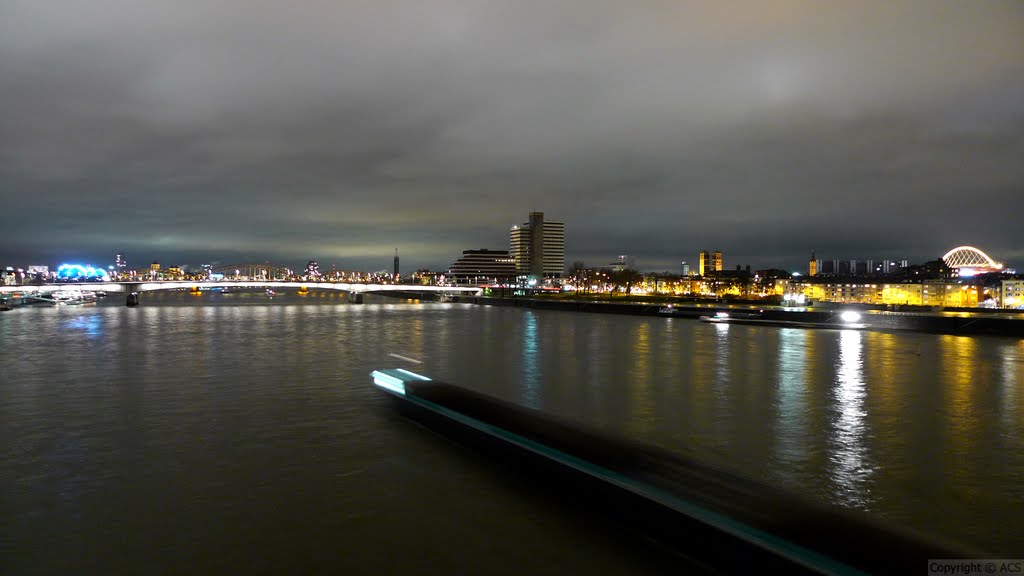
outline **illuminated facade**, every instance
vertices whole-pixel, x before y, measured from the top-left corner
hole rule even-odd
[[[809,265],[809,276],[824,275],[847,276],[864,276],[896,274],[908,267],[908,260],[904,260],[841,259],[816,259],[812,253],[812,259]]]
[[[508,251],[503,251],[480,249],[478,250],[465,250],[460,258],[455,261],[450,268],[447,277],[455,283],[506,283],[514,280],[517,272],[515,262]]]
[[[546,221],[542,212],[530,212],[528,222],[510,228],[510,245],[509,254],[514,261],[517,274],[523,276],[549,277],[558,278],[563,275],[565,268],[565,222]]]
[[[109,277],[106,271],[101,267],[94,267],[89,265],[69,264],[61,264],[57,269],[56,275],[58,280],[89,280],[108,281]]]
[[[1010,280],[1002,280],[999,291],[999,301],[1002,307],[1007,308],[1019,308],[1024,309],[1024,280],[1020,279],[1014,279]]]
[[[321,277],[321,275],[318,262],[314,261],[308,261],[307,265],[305,269],[304,274],[307,278],[317,279]]]
[[[924,281],[900,283],[876,283],[838,282],[832,283],[787,281],[786,294],[801,295],[810,301],[848,303],[948,307],[954,308],[958,307],[969,308],[977,307],[986,299],[995,299],[997,290],[992,290],[980,285],[960,281],[940,280],[924,280]]]
[[[706,250],[699,252],[699,275],[705,276],[713,272],[721,272],[723,269],[723,255],[721,251],[710,252]]]

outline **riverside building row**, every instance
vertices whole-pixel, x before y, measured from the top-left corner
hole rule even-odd
[[[995,275],[966,278],[940,278],[883,282],[853,278],[799,277],[767,276],[763,275],[723,277],[719,276],[697,277],[654,274],[646,275],[633,289],[634,294],[658,294],[685,297],[801,302],[816,303],[820,302],[902,306],[920,306],[954,308],[987,308],[1024,309],[1024,279],[1019,276]],[[614,288],[605,281],[591,284],[588,288],[593,291],[603,292]]]
[[[457,284],[506,284],[531,282],[535,284],[554,281],[563,277],[565,268],[565,222],[545,220],[543,212],[529,212],[528,221],[511,227],[509,234],[509,250],[474,249],[465,251],[449,268],[445,281]]]

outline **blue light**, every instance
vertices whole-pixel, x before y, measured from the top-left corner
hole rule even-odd
[[[102,267],[97,268],[90,265],[70,264],[65,263],[60,265],[57,270],[57,279],[82,280],[97,280],[108,281],[109,277],[107,273]]]

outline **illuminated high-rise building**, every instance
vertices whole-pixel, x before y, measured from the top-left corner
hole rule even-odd
[[[818,263],[815,256],[813,249],[809,263],[808,275],[814,277],[818,272]]]
[[[530,212],[528,222],[510,228],[510,255],[514,260],[517,274],[522,276],[551,277],[562,277],[565,267],[565,222],[545,221],[543,212]]]

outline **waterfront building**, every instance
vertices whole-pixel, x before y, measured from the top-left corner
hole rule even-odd
[[[515,260],[508,251],[483,249],[475,250],[464,250],[462,256],[453,263],[448,272],[447,280],[459,284],[499,284],[510,283],[515,279],[517,272]]]
[[[321,275],[318,262],[314,261],[308,261],[307,265],[305,269],[304,274],[308,279],[318,279]]]
[[[682,260],[681,265],[681,275],[685,277],[690,275],[690,266],[688,262]]]
[[[29,278],[36,278],[44,280],[49,280],[50,276],[49,267],[45,265],[30,265],[27,269],[27,273]]]
[[[412,281],[414,284],[427,285],[436,285],[444,282],[446,278],[446,272],[442,272],[432,271],[423,267],[412,274]]]
[[[818,272],[818,262],[815,258],[814,250],[812,251],[810,261],[809,260],[808,276],[814,277]]]
[[[904,259],[900,260],[885,259],[880,261],[872,259],[834,259],[830,260],[816,259],[812,251],[812,259],[808,266],[814,270],[809,276],[824,275],[847,276],[895,275],[908,268],[908,260]]]
[[[1000,282],[999,293],[999,302],[1002,307],[1007,308],[1024,308],[1024,279],[1005,279]]]
[[[720,251],[711,252],[704,250],[699,253],[699,273],[701,276],[705,276],[715,272],[721,272],[723,269],[723,253]]]
[[[173,266],[166,269],[163,275],[165,280],[180,280],[184,278],[184,273],[183,269],[179,266]]]
[[[516,274],[523,276],[533,276],[539,278],[560,278],[565,273],[565,222],[545,221],[543,212],[531,212],[526,223],[514,226],[510,229],[510,246],[509,253],[515,264]]]
[[[800,295],[813,302],[857,303],[896,306],[908,305],[959,308],[970,308],[977,307],[987,300],[994,302],[1000,294],[1000,288],[979,282],[945,279],[930,279],[890,283],[876,282],[839,281],[833,282],[809,279],[803,280],[789,280],[784,288],[786,295]]]

